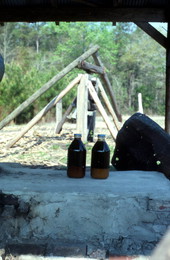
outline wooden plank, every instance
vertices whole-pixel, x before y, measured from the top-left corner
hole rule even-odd
[[[113,89],[110,82],[108,77],[106,73],[102,74],[104,75],[100,75],[101,79],[109,94],[111,99],[111,103],[115,112],[116,115],[119,121],[122,122],[122,117],[118,109],[118,106],[117,106],[113,91]],[[98,53],[95,53],[92,55],[94,60],[96,64],[97,65],[104,68],[104,67],[100,58],[99,57]]]
[[[77,93],[77,128],[77,132],[81,134],[82,134],[82,138],[83,142],[87,142],[87,112],[88,98],[88,94],[87,85],[88,75],[86,74],[82,76],[80,83],[78,86]]]
[[[57,96],[53,99],[37,114],[26,126],[15,138],[8,142],[6,148],[10,148],[11,147],[26,133],[40,120],[43,116],[63,98],[74,86],[80,82],[82,76],[80,73],[77,77]]]
[[[166,92],[165,109],[165,129],[170,135],[170,23],[168,23],[167,41],[168,45],[167,43],[166,56]]]
[[[61,120],[58,124],[56,128],[55,133],[58,134],[61,132],[63,124],[64,124],[66,120],[68,115],[71,113],[72,109],[75,105],[76,98],[75,97],[72,103],[71,103],[65,112]]]
[[[107,114],[103,106],[100,101],[96,92],[95,89],[90,81],[89,80],[87,84],[90,94],[95,102],[98,109],[110,132],[112,137],[113,137],[114,141],[115,139],[116,141],[117,131],[115,131]]]
[[[67,74],[73,69],[78,66],[78,64],[96,52],[99,48],[99,46],[97,45],[95,45],[71,63],[67,66],[49,81],[45,84],[31,96],[25,101],[17,108],[10,114],[4,119],[0,122],[0,129],[1,129],[11,121],[18,115],[27,107],[31,104],[39,97],[49,89],[57,82]]]
[[[68,6],[70,7],[61,6],[56,8],[52,7],[47,7],[49,6],[43,7],[17,7],[14,6],[12,7],[9,6],[5,8],[3,7],[0,8],[0,22],[21,22],[54,21],[64,21],[68,22],[73,21],[73,22],[80,21],[98,21],[103,22],[101,21],[120,22],[133,22],[138,21],[142,22],[146,21],[151,22],[168,22],[168,18],[169,10],[164,8],[156,8],[152,7],[148,8],[144,7],[130,8],[125,7],[120,8],[108,7],[95,7],[95,8],[84,6],[76,7],[78,6]]]
[[[99,79],[97,79],[97,85],[101,94],[101,96],[102,96],[107,108],[111,115],[116,128],[119,132],[120,128],[117,121],[115,114],[110,102],[104,89]]]
[[[162,46],[162,47],[167,48],[167,38],[161,33],[157,30],[151,25],[147,22],[136,22],[135,24],[139,27],[146,33],[150,36]]]

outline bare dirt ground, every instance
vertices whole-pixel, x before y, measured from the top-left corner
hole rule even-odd
[[[7,149],[6,146],[10,140],[12,140],[24,127],[24,125],[10,125],[3,128],[0,132],[0,162],[9,162],[18,163],[29,166],[36,167],[54,167],[58,169],[66,167],[67,159],[67,150],[69,145],[73,139],[73,136],[76,131],[76,124],[67,122],[63,126],[63,128],[60,134],[56,135],[55,132],[55,122],[49,123],[40,123],[31,128],[12,148]],[[108,130],[105,123],[102,118],[98,115],[96,122],[95,137],[94,142],[97,138],[97,134],[101,133],[106,134],[106,140],[110,148],[112,157],[114,151],[115,143]],[[90,165],[91,151],[94,143],[86,143],[87,155],[87,165]],[[164,127],[164,117],[153,117],[151,118],[163,127]],[[130,116],[123,116],[123,123],[128,117]],[[119,123],[120,127],[123,124]]]

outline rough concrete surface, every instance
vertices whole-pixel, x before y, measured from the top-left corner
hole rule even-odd
[[[156,172],[130,171],[125,172],[111,171],[108,179],[104,180],[97,180],[91,179],[88,169],[85,178],[81,179],[71,179],[66,177],[66,171],[57,171],[51,168],[36,168],[24,167],[18,164],[0,163],[0,187],[2,199],[1,198],[0,215],[1,226],[0,233],[0,248],[6,246],[10,248],[11,244],[29,243],[42,245],[43,255],[52,255],[55,250],[56,245],[74,244],[83,246],[103,249],[113,255],[149,255],[167,229],[170,223],[170,182],[163,174]],[[7,196],[13,194],[12,198],[8,203]]]

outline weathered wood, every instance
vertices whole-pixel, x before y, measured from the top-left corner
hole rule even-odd
[[[61,120],[57,125],[55,132],[57,134],[59,134],[61,132],[63,124],[64,124],[66,120],[68,115],[70,114],[72,110],[75,105],[76,97],[71,104],[69,106],[65,112]]]
[[[125,122],[123,126],[118,133],[116,140],[116,145],[113,156],[112,161],[113,166],[118,170],[124,171],[125,170],[136,170],[153,171],[157,171],[165,174],[166,177],[170,179],[170,136],[155,122],[151,119],[145,115],[140,113],[135,113]]]
[[[101,79],[107,90],[110,96],[112,105],[116,115],[119,121],[122,122],[122,117],[118,109],[114,95],[113,90],[108,77],[106,73],[102,74],[104,75],[100,75]],[[94,60],[96,64],[97,65],[104,68],[104,67],[101,60],[100,59],[97,52],[92,55]]]
[[[89,80],[87,84],[90,94],[94,100],[98,109],[104,120],[114,140],[116,140],[116,137],[117,133],[114,129],[108,116],[102,104],[101,103],[95,90],[94,87],[90,81]]]
[[[138,93],[138,112],[143,113],[143,107],[142,98],[142,94],[140,93]]]
[[[77,127],[77,132],[82,134],[82,138],[83,142],[86,142],[87,140],[87,107],[88,101],[87,103],[88,97],[88,92],[87,87],[88,75],[86,74],[84,74],[81,79],[79,86],[78,84],[77,97],[77,124],[76,129]]]
[[[79,63],[78,68],[81,69],[85,70],[86,72],[90,74],[94,73],[99,74],[104,74],[104,69],[102,67],[89,63],[85,61],[81,61],[83,62]]]
[[[71,6],[67,7],[63,6],[55,8],[46,6],[47,7],[36,7],[38,6],[31,7],[27,6],[26,8],[21,6],[17,7],[13,6],[13,7],[8,6],[7,8],[1,7],[0,10],[0,22],[22,22],[55,21],[64,21],[68,22],[73,21],[73,22],[80,21],[108,21],[115,22],[131,22],[138,21],[142,22],[146,21],[151,22],[168,22],[168,10],[163,7],[157,8],[153,7],[147,8],[143,7],[137,8],[132,7],[132,8],[125,7],[120,8],[108,7],[95,7],[95,8],[84,6],[76,7],[78,6]]]
[[[56,105],[56,127],[62,119],[62,98]]]
[[[53,99],[37,114],[26,126],[15,138],[8,142],[7,146],[5,147],[9,148],[11,147],[26,133],[44,116],[51,108],[55,106],[57,102],[59,102],[74,86],[80,82],[82,76],[81,74],[79,75],[57,96]]]
[[[150,36],[162,46],[162,47],[167,48],[167,38],[161,33],[157,30],[150,24],[147,22],[136,22],[136,25],[139,27],[146,33]]]
[[[99,79],[98,78],[97,83],[98,87],[101,94],[101,96],[102,96],[107,108],[111,115],[114,123],[117,130],[119,131],[119,129],[120,129],[117,121],[116,118],[115,114],[110,102],[104,89]]]
[[[168,24],[167,41],[166,58],[166,92],[165,109],[165,129],[170,135],[170,21]]]
[[[49,89],[58,81],[62,78],[78,65],[81,62],[96,52],[99,48],[99,46],[95,45],[79,57],[76,59],[55,76],[43,86],[32,95],[10,114],[4,119],[0,122],[0,129],[1,129],[11,121],[18,115],[27,107],[31,104],[39,97]]]

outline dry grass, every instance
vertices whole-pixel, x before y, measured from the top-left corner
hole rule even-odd
[[[55,135],[55,122],[46,124],[42,123],[35,126],[22,138],[10,149],[6,149],[7,143],[19,133],[23,129],[24,125],[17,126],[15,125],[10,125],[5,127],[1,130],[0,141],[1,148],[0,153],[0,162],[13,162],[20,163],[26,165],[37,166],[50,166],[54,167],[61,168],[65,167],[67,162],[67,151],[68,147],[72,140],[73,135],[76,131],[76,124],[67,122],[64,125],[60,135]],[[102,118],[98,115],[96,122],[95,137],[95,141],[97,138],[97,134],[102,133],[106,134],[106,140],[110,148],[112,157],[114,149],[115,144],[113,139]],[[87,165],[90,165],[91,151],[92,147],[95,143],[86,143],[87,155]],[[164,128],[164,118],[159,116],[150,117]],[[130,116],[123,116],[123,123],[128,117]],[[118,125],[121,127],[121,124]]]

